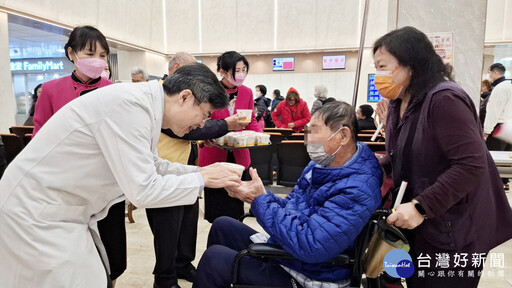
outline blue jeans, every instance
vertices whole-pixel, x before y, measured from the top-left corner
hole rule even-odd
[[[208,238],[207,248],[200,261],[197,270],[196,278],[193,286],[194,288],[213,287],[229,287],[232,281],[232,268],[235,257],[238,252],[248,247],[252,242],[249,237],[258,232],[248,226],[232,218],[223,216],[216,219],[213,223]],[[263,260],[256,259],[249,257],[245,257],[240,261],[239,272],[239,284],[282,287],[292,287],[292,277],[278,264],[272,261],[267,262]]]

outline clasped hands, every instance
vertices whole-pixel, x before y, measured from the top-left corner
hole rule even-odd
[[[206,187],[215,188],[225,188],[230,196],[236,198],[248,203],[252,203],[255,198],[262,194],[266,194],[266,191],[262,182],[257,173],[256,169],[250,168],[249,170],[252,180],[250,181],[241,181],[242,174],[236,169],[232,167],[226,166],[220,163],[215,163],[204,167],[200,167],[196,170],[201,174]]]
[[[238,186],[231,186],[225,187],[229,195],[234,198],[237,198],[242,201],[251,204],[255,198],[263,194],[267,194],[265,188],[262,182],[257,173],[257,170],[253,168],[249,168],[249,172],[252,179],[251,181],[241,181],[241,184]]]

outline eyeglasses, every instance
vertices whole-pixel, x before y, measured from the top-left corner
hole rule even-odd
[[[195,100],[195,102],[200,109],[203,116],[203,122],[205,122],[209,120],[211,120],[211,116],[210,113],[209,113],[203,109],[200,105],[199,101]]]

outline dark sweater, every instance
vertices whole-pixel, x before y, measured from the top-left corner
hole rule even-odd
[[[493,160],[484,143],[482,129],[473,102],[463,89],[453,82],[444,82],[433,88],[425,100],[413,109],[408,108],[401,120],[399,115],[401,98],[390,102],[387,119],[386,136],[386,148],[393,167],[393,178],[395,187],[399,186],[401,181],[407,179],[408,185],[402,203],[417,199],[427,212],[427,219],[419,226],[411,231],[414,236],[413,246],[417,255],[427,249],[438,251],[460,251],[464,247],[470,247],[466,252],[484,253],[512,237],[512,211],[505,195],[500,177]],[[408,137],[409,128],[414,134],[414,138]]]

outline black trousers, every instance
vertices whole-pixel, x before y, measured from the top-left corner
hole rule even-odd
[[[500,124],[499,124],[497,125],[496,125],[492,132],[488,137],[486,143],[488,150],[493,151],[512,151],[512,145],[499,139],[493,137],[492,135]],[[509,179],[505,178],[502,178],[503,183],[506,184],[508,183]]]
[[[200,260],[193,288],[214,287],[230,287],[232,276],[233,265],[236,254],[247,247],[252,242],[249,237],[257,232],[248,226],[236,220],[226,217],[220,217],[213,223],[208,236],[207,249]],[[297,287],[292,285],[292,277],[277,262],[249,257],[243,257],[240,263],[239,270],[239,284],[252,285],[259,285],[265,287]]]
[[[180,271],[187,271],[193,268],[191,262],[195,259],[198,217],[199,209],[199,202],[197,201],[192,205],[158,208],[146,208],[147,219],[154,236],[154,245],[156,260],[153,272],[156,284],[163,287],[170,287],[177,284],[177,277],[176,273]]]
[[[106,217],[98,222],[98,228],[100,236],[106,251],[110,266],[110,272],[111,270],[110,278],[113,280],[117,279],[126,269],[127,263],[126,241],[125,218],[125,201],[122,201],[111,206]]]

